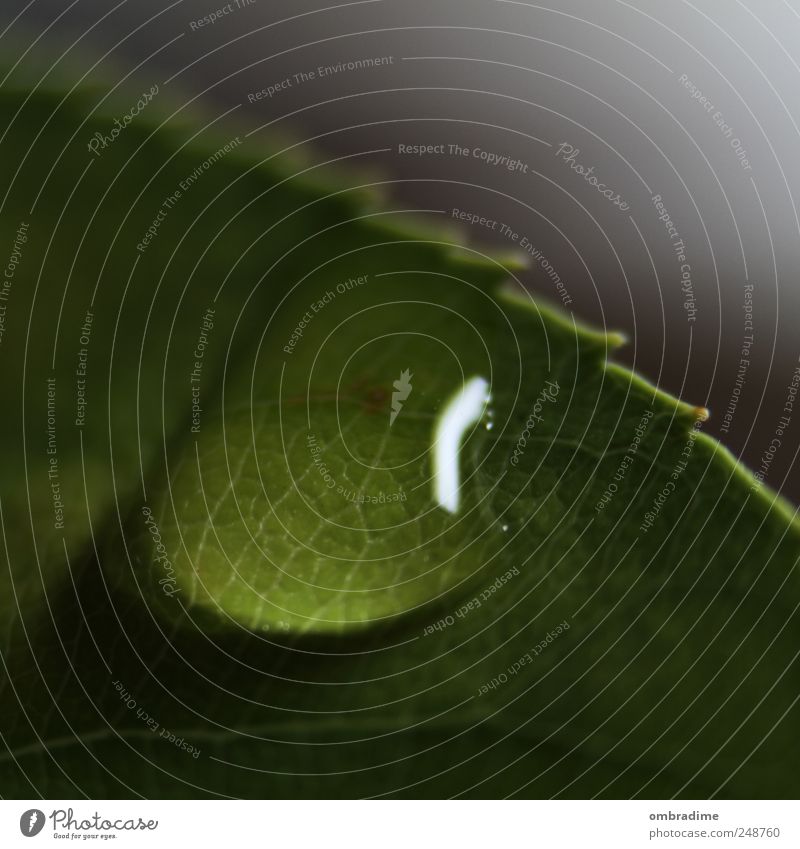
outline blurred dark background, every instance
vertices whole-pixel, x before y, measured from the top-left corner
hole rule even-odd
[[[800,4],[781,0],[685,2],[572,0],[540,4],[495,0],[363,0],[331,4],[316,0],[181,0],[171,3],[152,0],[4,0],[0,9],[0,47],[6,67],[54,86],[67,66],[89,79],[141,89],[157,84],[179,104],[190,102],[214,117],[232,109],[230,121],[307,141],[318,159],[350,156],[379,181],[393,203],[452,219],[454,208],[485,218],[490,225],[460,223],[470,243],[517,250],[527,239],[530,267],[519,276],[534,293],[574,312],[576,318],[626,332],[629,342],[615,357],[688,402],[711,408],[707,430],[757,470],[775,433],[800,356],[798,264],[800,222],[798,218],[800,89]],[[768,482],[796,501],[800,498],[800,479],[795,462],[800,444],[800,405],[766,475]],[[620,198],[614,205],[569,164],[587,167]],[[421,157],[399,153],[399,145],[444,145],[444,152]],[[513,170],[472,155],[477,150],[518,161]],[[751,335],[749,365],[740,367],[741,349]],[[466,148],[468,155],[453,155],[450,144]]]

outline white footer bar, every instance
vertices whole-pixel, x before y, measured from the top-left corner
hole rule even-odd
[[[781,849],[800,847],[800,805],[796,802],[750,801],[361,801],[55,801],[30,800],[24,801],[0,801],[0,847],[83,843],[151,847],[268,847],[272,849],[319,847],[326,849],[403,849],[432,847],[465,849],[494,847],[565,847],[625,849],[629,847],[757,847]]]

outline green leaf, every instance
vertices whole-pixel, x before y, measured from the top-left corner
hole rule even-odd
[[[2,176],[0,228],[8,255],[21,221],[28,224],[0,345],[7,410],[2,419],[2,658],[0,790],[4,796],[499,796],[796,796],[798,528],[793,511],[701,432],[705,412],[672,399],[606,359],[621,339],[590,331],[525,295],[510,265],[459,243],[459,235],[376,207],[369,186],[357,188],[240,130],[181,116],[156,101],[96,158],[86,141],[108,129],[119,103],[96,108],[103,95],[81,88],[69,96],[23,91],[2,93],[3,160],[22,164]],[[454,447],[461,487],[455,512],[437,498],[436,435],[455,395],[475,377],[487,381],[490,400]],[[199,174],[175,201],[167,201],[191,174]]]

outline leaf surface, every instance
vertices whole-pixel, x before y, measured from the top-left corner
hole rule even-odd
[[[70,94],[3,92],[3,160],[23,164],[2,174],[0,227],[7,252],[22,221],[29,225],[0,347],[7,407],[2,419],[2,657],[0,788],[4,796],[498,796],[796,796],[799,529],[790,509],[701,432],[704,412],[672,399],[607,360],[620,339],[579,327],[572,318],[530,301],[507,264],[467,247],[437,224],[413,225],[374,204],[370,193],[289,154],[265,150],[259,135],[231,146],[237,132],[152,108],[97,158],[86,151],[87,139],[107,129],[114,109],[91,90]],[[454,394],[474,376],[487,380],[491,401],[457,446],[460,506],[450,513],[435,499],[435,432]],[[201,173],[169,206],[164,204],[199,167]]]

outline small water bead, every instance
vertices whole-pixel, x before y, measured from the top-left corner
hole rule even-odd
[[[480,377],[472,377],[447,403],[441,413],[435,429],[433,446],[434,484],[435,497],[438,504],[452,514],[457,511],[460,500],[460,453],[462,440],[469,429],[480,421],[486,411],[486,406],[490,400],[488,381]]]

